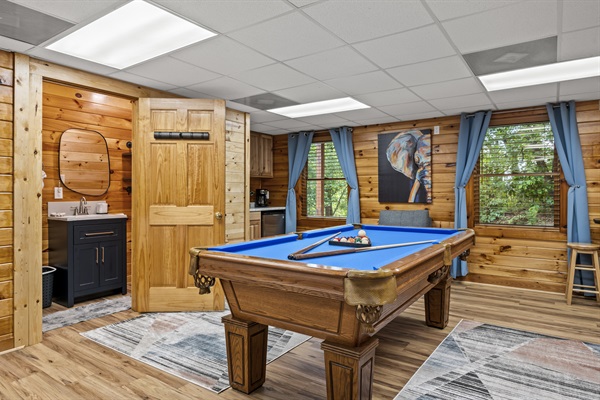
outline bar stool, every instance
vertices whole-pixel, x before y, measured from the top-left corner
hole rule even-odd
[[[571,256],[568,265],[568,277],[566,291],[566,299],[567,305],[571,305],[572,296],[572,292],[575,291],[587,293],[595,293],[597,302],[600,303],[600,264],[599,260],[600,244],[590,243],[567,243],[567,247],[571,250]],[[586,271],[592,271],[594,275],[595,286],[578,284],[574,284],[575,270]],[[592,258],[592,265],[576,264],[578,254],[589,254]]]

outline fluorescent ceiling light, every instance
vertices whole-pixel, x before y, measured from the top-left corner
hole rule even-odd
[[[153,5],[140,0],[135,0],[77,30],[46,47],[52,50],[112,67],[122,69],[216,35],[216,34]]]
[[[600,57],[589,58],[556,63],[517,70],[479,76],[479,78],[488,91],[493,91],[549,83],[600,76]]]
[[[325,114],[347,111],[359,109],[369,108],[371,107],[349,97],[337,99],[322,101],[291,106],[272,109],[267,110],[267,111],[291,118],[297,118]]]

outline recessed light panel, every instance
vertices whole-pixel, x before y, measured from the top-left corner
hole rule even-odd
[[[216,35],[216,34],[164,10],[141,0],[135,0],[49,45],[48,49],[116,68],[122,69],[203,40]]]
[[[584,59],[568,61],[541,66],[487,75],[479,76],[479,78],[488,91],[494,91],[550,83],[600,76],[600,57],[592,57]]]
[[[333,113],[360,109],[369,108],[371,107],[349,97],[336,99],[316,102],[303,104],[298,105],[267,110],[267,111],[291,118],[296,118]]]

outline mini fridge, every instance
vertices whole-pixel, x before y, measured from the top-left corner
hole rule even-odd
[[[264,237],[279,235],[285,233],[285,210],[276,210],[272,211],[263,211],[261,214],[261,225],[262,229],[261,236]]]

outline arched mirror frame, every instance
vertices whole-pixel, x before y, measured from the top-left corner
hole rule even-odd
[[[58,170],[61,183],[68,189],[76,193],[88,196],[102,196],[107,193],[110,187],[110,177],[111,171],[107,139],[100,132],[86,129],[72,128],[64,131],[61,135],[59,142],[59,150],[58,154],[59,160]],[[98,186],[81,187],[74,184],[74,182],[93,182],[94,180],[98,181]],[[90,180],[78,179],[70,179],[74,174],[81,176],[86,174],[90,176]],[[92,134],[97,135],[101,139],[82,139],[82,135],[90,135]],[[64,140],[67,134],[73,134],[78,135],[76,139],[70,141]],[[67,159],[71,153],[78,153],[82,157]],[[89,151],[103,145],[105,152],[95,151]],[[79,168],[67,168],[63,163],[72,163],[71,166],[76,166]],[[70,142],[77,147],[73,149],[66,149]],[[92,171],[91,166],[98,167],[99,171]],[[86,151],[82,151],[82,147],[86,147],[86,142],[89,147]]]

